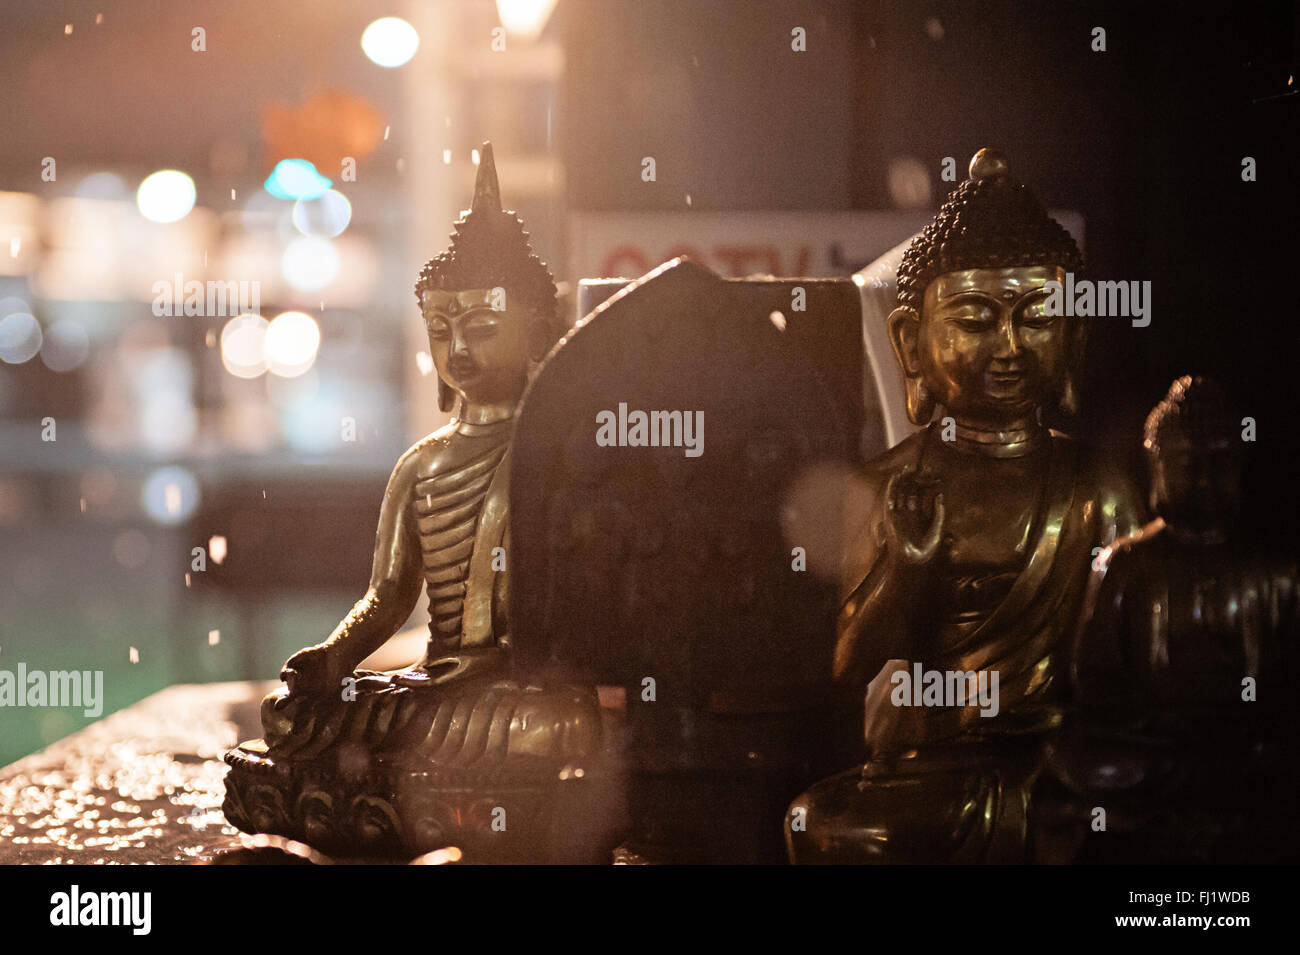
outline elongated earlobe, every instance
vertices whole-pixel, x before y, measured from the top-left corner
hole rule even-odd
[[[455,406],[456,394],[439,376],[437,386],[438,405],[440,410],[445,413],[450,413]]]
[[[921,377],[916,353],[917,347],[917,336],[920,320],[916,311],[908,307],[898,307],[891,312],[887,319],[887,326],[890,343],[904,379],[906,404],[906,412],[910,421],[920,427],[929,423],[934,413],[936,402],[928,392]]]
[[[930,422],[934,412],[936,403],[933,398],[928,392],[922,379],[917,377],[905,377],[906,412],[910,421],[919,426],[924,426]]]

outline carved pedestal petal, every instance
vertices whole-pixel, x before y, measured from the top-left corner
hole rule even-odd
[[[542,761],[530,770],[484,771],[447,769],[425,772],[384,765],[362,778],[349,778],[318,762],[305,765],[279,764],[242,746],[226,757],[231,766],[223,809],[231,822],[244,831],[270,833],[301,841],[332,855],[409,858],[450,846],[460,847],[467,861],[608,861],[617,821],[607,814],[593,834],[592,825],[607,807],[618,805],[609,778],[593,763],[579,775]]]

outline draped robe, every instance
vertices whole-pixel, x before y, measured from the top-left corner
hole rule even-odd
[[[792,860],[798,862],[1024,862],[1026,854],[1030,790],[1041,760],[1041,743],[1060,720],[1061,659],[1076,623],[1096,551],[1140,525],[1141,508],[1128,481],[1103,478],[1096,463],[1065,435],[1051,433],[1044,488],[1031,524],[1024,562],[1007,580],[1006,592],[987,613],[934,621],[932,629],[908,630],[908,658],[890,659],[869,684],[864,720],[870,761],[814,785],[790,807],[805,816],[804,831],[787,830]],[[897,706],[891,701],[892,675],[911,667],[917,661],[927,670],[999,673],[998,715],[982,717],[979,706]],[[859,584],[850,590],[840,627],[869,643],[863,608],[871,590],[879,597],[880,579],[871,574],[887,556],[879,551]],[[877,461],[877,475],[884,477],[906,461],[916,446],[905,442]]]

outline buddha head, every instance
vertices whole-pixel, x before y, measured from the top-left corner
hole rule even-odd
[[[1010,179],[1006,160],[992,149],[981,149],[970,161],[969,178],[950,194],[934,220],[911,242],[898,270],[898,305],[888,318],[889,338],[905,379],[908,418],[924,426],[940,404],[962,425],[987,430],[1014,428],[1034,418],[1039,407],[1054,401],[1068,414],[1077,409],[1075,381],[1086,332],[1080,319],[1047,314],[1048,281],[1062,282],[1066,272],[1079,272],[1082,264],[1078,247],[1068,232],[1048,215],[1027,187]]]
[[[1202,377],[1183,376],[1173,383],[1166,397],[1151,411],[1145,423],[1144,438],[1151,478],[1150,507],[1174,529],[1216,536],[1235,521],[1240,506],[1240,446],[1237,420],[1229,409],[1225,392],[1214,380]]]
[[[414,290],[429,334],[430,353],[438,375],[439,408],[451,412],[458,395],[464,403],[477,405],[515,403],[522,394],[529,374],[565,330],[559,318],[554,279],[544,263],[532,252],[522,221],[514,212],[502,210],[491,144],[482,144],[472,205],[456,222],[449,249],[429,261],[422,270]]]

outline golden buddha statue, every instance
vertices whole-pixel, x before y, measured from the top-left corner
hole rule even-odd
[[[970,161],[970,177],[949,196],[935,219],[910,245],[898,272],[898,306],[888,317],[888,334],[905,381],[907,414],[925,428],[867,464],[867,478],[875,503],[869,531],[850,558],[833,662],[834,679],[856,693],[865,689],[866,764],[818,783],[792,804],[785,822],[788,853],[793,862],[1018,862],[1025,857],[1026,795],[1038,763],[1042,739],[1059,723],[1059,650],[1082,600],[1095,550],[1140,527],[1142,508],[1129,482],[1108,472],[1083,447],[1043,424],[1041,412],[1052,403],[1068,414],[1077,407],[1076,381],[1086,336],[1084,320],[1049,313],[1049,284],[1082,267],[1077,244],[1024,186],[1011,180],[1003,157],[985,148]]]
[[[1155,520],[1109,547],[1097,560],[1070,669],[1073,694],[1063,732],[1050,745],[1048,767],[1035,790],[1035,856],[1045,862],[1222,863],[1295,862],[1300,856],[1300,829],[1294,817],[1300,794],[1293,693],[1300,633],[1300,568],[1294,556],[1269,555],[1236,534],[1241,503],[1242,419],[1230,411],[1226,394],[1212,378],[1183,376],[1147,418],[1144,439],[1152,479],[1150,500]]]
[[[493,856],[545,857],[554,846],[549,794],[561,776],[579,778],[601,743],[600,711],[594,687],[528,685],[510,679],[507,590],[509,450],[515,411],[531,372],[562,333],[552,275],[531,250],[521,219],[501,208],[491,145],[483,144],[472,206],[456,224],[450,249],[426,264],[415,287],[438,376],[441,410],[460,409],[450,424],[416,443],[397,461],[381,505],[370,588],[326,640],[291,656],[280,675],[286,684],[262,703],[263,739],[245,743],[228,755],[226,815],[239,828],[300,839],[326,851],[359,855],[413,855],[453,844]],[[427,652],[418,664],[393,674],[354,669],[394,634],[414,610],[421,585],[427,589],[431,617]]]

